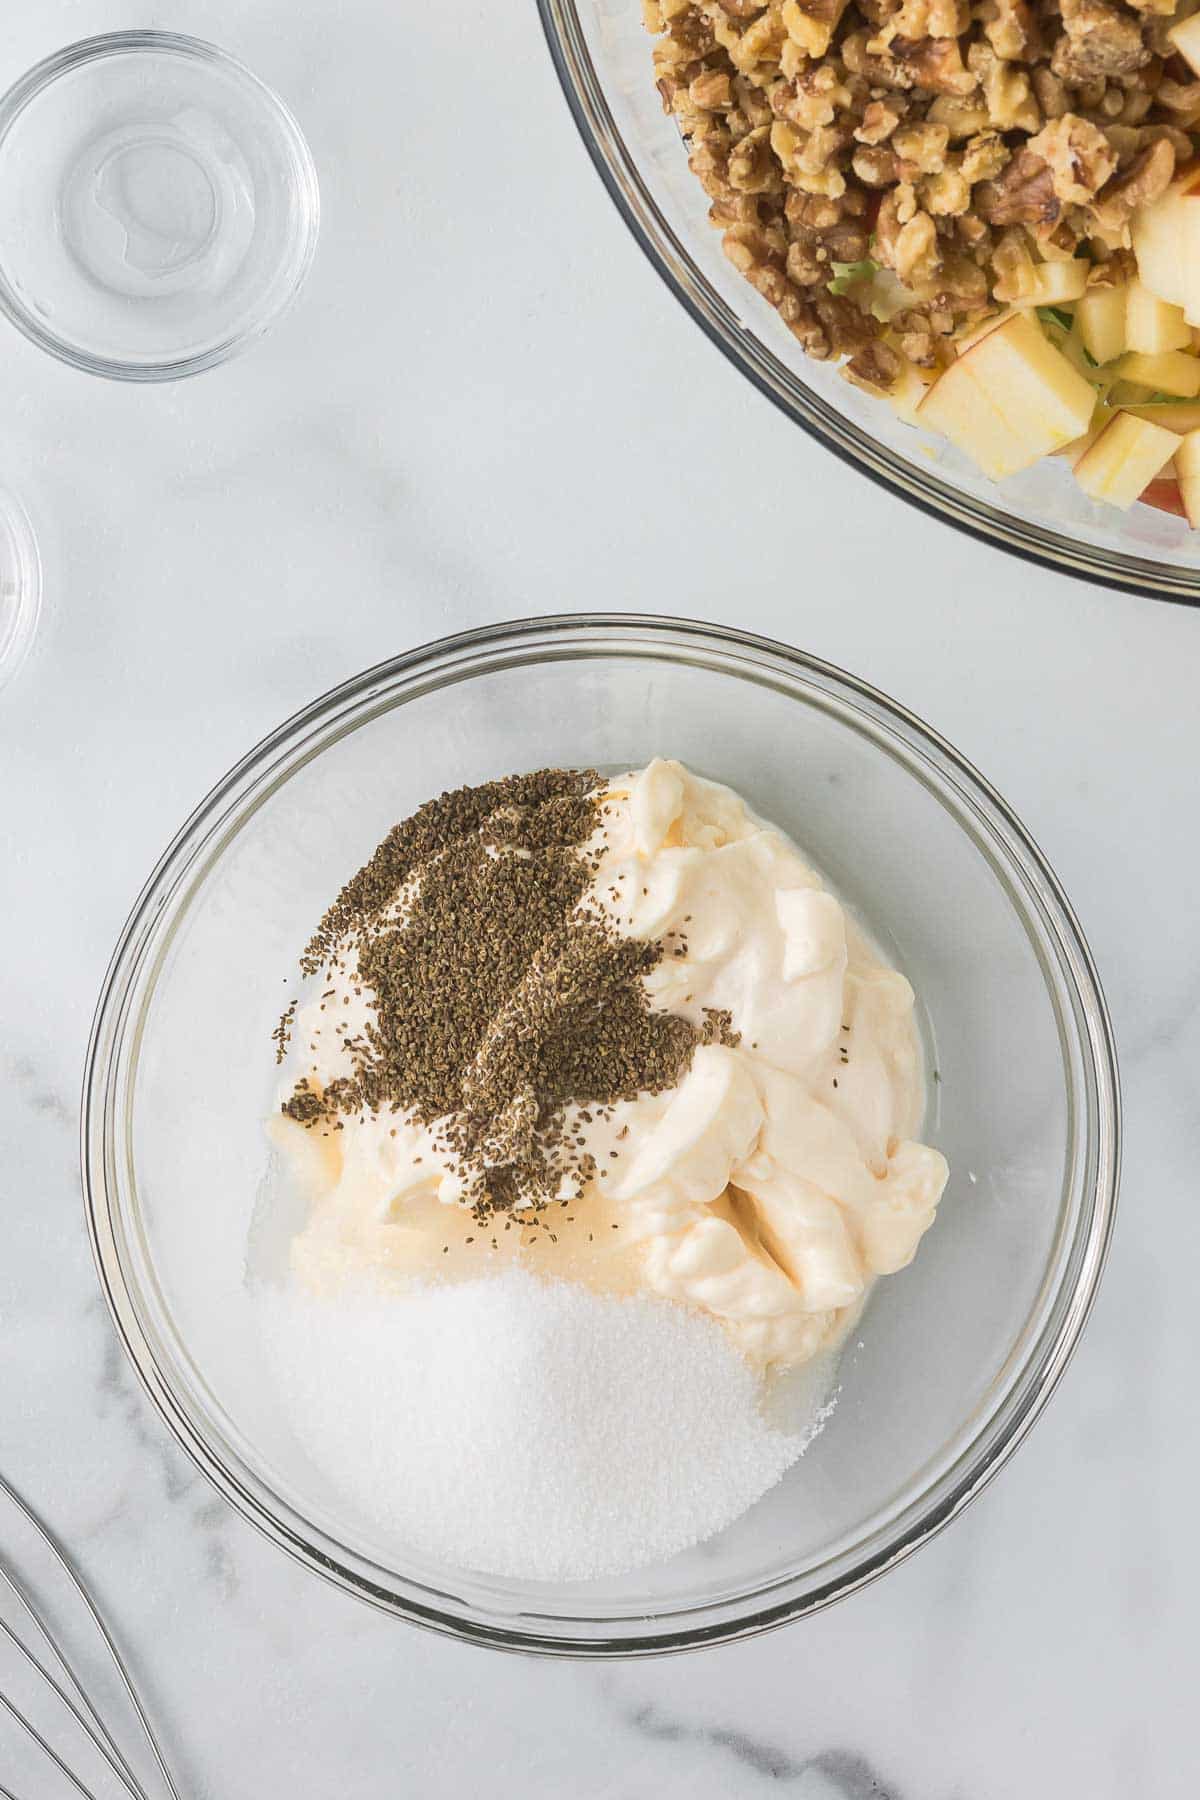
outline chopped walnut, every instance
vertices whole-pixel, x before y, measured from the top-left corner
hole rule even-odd
[[[902,354],[876,338],[854,355],[845,366],[845,373],[848,379],[872,392],[887,393],[893,388],[903,372],[904,362]]]
[[[705,71],[693,79],[688,90],[688,98],[693,106],[703,111],[725,111],[733,106],[733,92],[731,79],[727,71]]]
[[[1043,116],[1048,120],[1064,116],[1071,108],[1071,99],[1067,85],[1044,64],[1034,69],[1031,74],[1032,88]]]
[[[875,40],[867,30],[859,30],[848,35],[840,42],[840,53],[847,70],[869,82],[871,88],[880,91],[913,89],[916,84],[913,72],[896,58],[891,49],[882,54],[871,51],[868,45]]]
[[[933,368],[937,366],[937,336],[928,317],[918,312],[908,312],[897,317],[892,323],[893,331],[900,350],[907,360],[922,368]]]
[[[975,76],[963,63],[959,41],[955,38],[926,38],[913,43],[897,38],[890,47],[900,66],[910,71],[915,87],[936,94],[964,96],[973,92],[976,86]]]
[[[894,186],[898,178],[898,160],[895,153],[885,145],[860,147],[853,155],[851,165],[854,174],[869,188],[876,189]]]
[[[979,13],[987,39],[996,56],[1005,61],[1035,62],[1045,53],[1039,21],[1027,0],[983,0]]]
[[[1154,94],[1155,104],[1165,108],[1172,114],[1194,118],[1200,116],[1200,81],[1194,80],[1185,84],[1164,77],[1159,83]]]
[[[782,184],[780,172],[771,152],[773,147],[773,133],[778,127],[762,127],[749,132],[734,147],[728,159],[728,179],[731,186],[740,193],[761,194],[781,189]]]
[[[962,156],[962,171],[967,180],[972,183],[994,180],[1009,162],[1011,153],[998,133],[989,130],[972,137],[965,147]]]
[[[898,160],[900,179],[911,181],[918,175],[938,174],[944,166],[949,137],[948,127],[925,123],[900,126],[892,135],[891,146]]]
[[[1143,42],[1140,24],[1136,18],[1109,0],[1062,0],[1061,7],[1064,32],[1055,45],[1051,60],[1052,71],[1069,84],[1077,84],[1096,77],[1123,77],[1141,69],[1150,59],[1150,52]]]
[[[896,37],[915,42],[924,39],[956,39],[966,30],[969,23],[969,9],[964,0],[902,0],[899,10],[890,17],[879,34],[882,43],[889,44]]]
[[[1096,199],[1094,211],[1097,222],[1110,231],[1125,227],[1137,207],[1158,198],[1170,184],[1175,170],[1175,151],[1164,137],[1144,149],[1126,171],[1113,178]]]
[[[785,267],[789,280],[799,287],[824,287],[830,279],[830,258],[811,244],[796,239],[788,246]]]
[[[1123,285],[1135,278],[1137,273],[1136,260],[1128,249],[1114,251],[1106,260],[1094,264],[1088,273],[1088,289],[1099,289]]]
[[[952,143],[962,142],[989,127],[988,110],[978,93],[968,99],[942,95],[935,98],[930,105],[926,116],[933,122],[946,124]]]
[[[935,218],[957,217],[967,210],[971,197],[971,186],[958,167],[949,166],[926,178],[920,185],[918,197],[922,208]]]
[[[969,48],[968,63],[974,76],[978,78],[987,108],[989,126],[1000,132],[1019,130],[1031,134],[1040,128],[1042,121],[1028,74],[1001,60],[989,45],[978,43]]]
[[[1042,228],[1054,225],[1060,217],[1062,204],[1055,191],[1052,172],[1043,159],[1025,148],[1012,159],[1001,176],[993,181],[981,183],[975,198],[976,207],[988,223],[1001,226],[1020,223]]]
[[[1050,168],[1055,192],[1062,201],[1068,203],[1085,203],[1091,200],[1117,168],[1117,156],[1102,131],[1087,121],[1068,113],[1048,124],[1028,142],[1029,153],[1039,155]]]
[[[906,286],[917,291],[931,283],[941,269],[941,257],[935,223],[930,215],[915,209],[915,198],[911,205],[899,197],[904,191],[901,187],[884,196],[876,223],[876,253],[879,260],[893,271]]]
[[[851,94],[832,64],[819,64],[804,71],[790,82],[777,84],[771,91],[770,106],[776,116],[805,130],[811,131],[832,124],[838,111],[849,111],[851,104]]]
[[[807,56],[817,58],[823,56],[829,48],[834,33],[846,8],[847,0],[784,0],[782,18],[787,34]]]
[[[865,107],[861,124],[856,129],[854,135],[857,141],[868,146],[876,146],[885,143],[899,123],[903,114],[899,100],[893,97],[888,100],[873,100]]]
[[[957,314],[976,315],[986,310],[990,298],[986,272],[973,257],[960,253],[944,254],[942,269],[932,297],[932,317],[943,335],[951,333]]]

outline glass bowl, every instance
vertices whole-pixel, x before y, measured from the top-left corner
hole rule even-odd
[[[103,1289],[141,1380],[180,1442],[233,1505],[307,1566],[389,1611],[458,1636],[508,1648],[592,1656],[661,1652],[746,1635],[817,1609],[883,1572],[952,1518],[1002,1464],[1042,1408],[1072,1351],[1093,1299],[1113,1218],[1118,1166],[1118,1086],[1109,1023],[1088,951],[1051,870],[1009,809],[947,744],[882,694],[797,651],[731,630],[621,615],[535,619],[455,636],[365,672],[283,725],[228,775],[183,827],[139,898],[107,975],[89,1052],[84,1097],[84,1176],[88,1217]],[[439,790],[541,765],[627,766],[669,753],[732,785],[804,846],[913,982],[922,1004],[930,1064],[928,1137],[948,1154],[953,1174],[938,1220],[911,1268],[881,1284],[841,1360],[838,1403],[824,1431],[780,1485],[723,1535],[665,1564],[625,1578],[565,1585],[505,1581],[437,1565],[382,1537],[309,1463],[282,1417],[260,1342],[246,1259],[258,1188],[269,1160],[262,1123],[272,1104],[272,1034],[299,951],[324,906],[396,821]]]
[[[1063,461],[1050,459],[998,485],[988,480],[953,445],[901,422],[888,405],[854,388],[831,367],[808,360],[770,307],[730,265],[707,215],[710,202],[690,170],[677,125],[662,109],[652,70],[652,39],[643,27],[641,0],[537,0],[554,64],[584,144],[620,214],[664,281],[718,348],[796,423],[843,459],[929,514],[1033,561],[1104,584],[1177,601],[1200,604],[1200,538],[1181,519],[1139,503],[1126,514],[1087,499]]]
[[[0,688],[17,673],[28,651],[36,631],[40,615],[42,594],[42,566],[37,541],[27,513],[14,496],[0,487]]]
[[[180,378],[213,367],[271,328],[295,296],[312,262],[320,223],[317,176],[301,129],[283,102],[247,68],[210,43],[172,33],[137,30],[91,38],[58,52],[24,75],[0,102],[0,310],[36,344],[73,366],[103,376],[143,381]]]

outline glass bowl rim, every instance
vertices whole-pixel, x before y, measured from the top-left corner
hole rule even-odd
[[[644,613],[580,613],[509,620],[434,640],[352,676],[292,716],[244,756],[192,812],[151,873],[121,932],[100,991],[86,1058],[81,1107],[81,1164],[85,1216],[99,1281],[113,1324],[142,1385],[178,1444],[240,1515],[310,1570],[392,1615],[466,1641],[520,1652],[580,1658],[655,1655],[748,1637],[818,1611],[875,1579],[938,1532],[976,1496],[1013,1453],[1057,1386],[1090,1313],[1105,1263],[1114,1220],[1120,1164],[1120,1089],[1112,1028],[1094,964],[1072,909],[1043,854],[1004,800],[950,744],[906,708],[851,674],[788,645],[731,627]],[[824,702],[920,762],[935,797],[954,795],[981,821],[1028,887],[1028,914],[1007,894],[1025,929],[1038,922],[1051,942],[1073,1008],[1074,1038],[1091,1104],[1086,1179],[1076,1180],[1076,1224],[1046,1315],[1012,1380],[945,1471],[839,1559],[850,1567],[823,1585],[768,1606],[752,1605],[765,1590],[626,1619],[609,1635],[567,1635],[455,1613],[413,1596],[414,1583],[342,1545],[300,1514],[225,1443],[222,1456],[217,1426],[169,1379],[124,1261],[117,1218],[129,1204],[116,1145],[115,1095],[129,1051],[131,1002],[146,987],[133,1027],[134,1049],[157,978],[156,946],[237,830],[275,789],[332,743],[417,695],[501,668],[615,653],[686,662],[690,651],[722,675],[745,679],[747,666],[772,669],[808,686],[796,703]],[[717,1617],[653,1635],[659,1621],[698,1613]],[[1068,1101],[1077,1101],[1079,1084],[1064,1070]],[[579,1610],[576,1625],[612,1625],[612,1618],[587,1619]],[[804,1580],[793,1573],[770,1584],[777,1588]]]
[[[21,75],[0,97],[0,150],[25,111],[64,75],[111,56],[156,51],[229,71],[251,86],[271,114],[292,164],[296,227],[290,235],[293,267],[286,293],[261,317],[203,350],[179,357],[124,359],[93,354],[46,326],[15,290],[0,264],[0,313],[33,344],[74,369],[106,379],[143,383],[184,379],[209,370],[239,354],[276,325],[289,310],[308,278],[319,241],[321,210],[319,179],[311,150],[300,122],[280,94],[251,68],[223,47],[192,35],[165,30],[136,28],[118,30],[86,37],[52,52]]]
[[[896,453],[842,415],[803,382],[753,329],[743,326],[709,282],[656,203],[612,115],[579,25],[576,0],[536,0],[552,64],[583,145],[620,217],[653,268],[689,316],[721,354],[793,423],[843,462],[897,498],[971,538],[1043,568],[1115,590],[1180,605],[1200,607],[1200,570],[1092,546],[959,490]]]
[[[19,672],[33,643],[41,616],[44,574],[40,547],[35,529],[26,507],[11,489],[0,481],[0,529],[7,529],[16,563],[18,586],[9,627],[0,639],[0,688]]]

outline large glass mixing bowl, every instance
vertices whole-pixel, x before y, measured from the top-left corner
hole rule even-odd
[[[1180,518],[1137,504],[1127,514],[1087,499],[1062,460],[1046,461],[1000,484],[992,483],[947,442],[902,423],[888,405],[852,387],[831,367],[808,360],[770,307],[731,266],[707,217],[709,200],[689,168],[676,122],[664,115],[652,68],[652,40],[643,27],[641,0],[537,0],[551,52],[568,103],[592,159],[626,224],[668,286],[719,349],[794,421],[843,459],[933,516],[1025,557],[1096,582],[1200,605],[1200,538]]]
[[[659,1652],[744,1635],[816,1609],[881,1573],[953,1517],[1003,1463],[1048,1398],[1073,1348],[1096,1290],[1112,1219],[1117,1178],[1118,1092],[1110,1026],[1085,943],[1051,871],[1010,810],[946,743],[878,692],[796,651],[733,631],[639,616],[537,619],[456,636],[374,668],[317,702],[251,751],[190,818],[147,884],[116,951],[97,1014],[84,1093],[84,1170],[89,1220],[104,1292],[141,1379],[178,1439],[235,1507],[309,1567],[390,1611],[460,1636],[510,1648],[589,1655]],[[881,1283],[840,1364],[838,1405],[824,1431],[776,1490],[713,1542],[629,1578],[564,1586],[499,1580],[434,1564],[381,1534],[312,1465],[288,1428],[258,1335],[256,1299],[245,1275],[274,1077],[271,1036],[298,953],[327,902],[397,820],[439,790],[541,765],[626,766],[671,754],[734,787],[799,841],[911,980],[921,1000],[930,1068],[928,1137],[946,1152],[954,1173],[938,1219],[910,1269]]]

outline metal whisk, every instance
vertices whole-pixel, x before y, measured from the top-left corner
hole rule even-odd
[[[42,1684],[65,1728],[68,1716],[112,1775],[121,1793],[131,1800],[153,1800],[86,1689],[77,1663],[5,1553],[0,1547],[0,1597],[16,1604],[20,1630],[0,1616],[0,1636]],[[12,1487],[0,1475],[0,1494],[8,1501],[69,1585],[67,1592],[82,1608],[114,1669],[171,1800],[181,1799],[130,1673],[89,1590],[54,1537]],[[96,1794],[24,1708],[0,1688],[0,1708],[83,1800],[97,1800]],[[23,1800],[11,1791],[0,1777],[0,1800]]]

